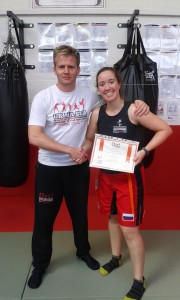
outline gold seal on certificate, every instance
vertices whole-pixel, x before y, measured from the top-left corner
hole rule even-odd
[[[130,173],[134,172],[135,163],[134,163],[133,159],[138,150],[139,142],[108,136],[103,135],[99,134],[95,134],[95,137],[91,156],[90,163],[90,167],[105,169]]]

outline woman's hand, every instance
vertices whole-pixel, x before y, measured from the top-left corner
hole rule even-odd
[[[139,150],[141,151],[138,151],[133,160],[135,163],[135,165],[137,165],[141,163],[145,156],[145,151],[143,150]]]

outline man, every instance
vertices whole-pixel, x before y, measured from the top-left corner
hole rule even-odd
[[[89,115],[92,110],[98,103],[97,95],[93,94],[91,88],[85,88],[81,87],[76,84],[76,79],[80,72],[80,56],[78,51],[72,47],[64,45],[54,49],[53,57],[54,63],[54,72],[57,77],[57,84],[50,87],[38,93],[33,100],[29,122],[29,142],[39,148],[36,170],[35,197],[35,217],[32,241],[33,271],[28,283],[29,288],[38,288],[42,282],[42,278],[50,262],[52,254],[52,240],[53,226],[64,197],[72,221],[74,238],[74,242],[77,249],[76,254],[79,258],[85,262],[90,269],[95,270],[99,269],[100,265],[90,254],[90,245],[88,239],[88,227],[87,210],[89,179],[90,174],[88,162],[86,158],[86,154],[82,148],[86,132]],[[147,105],[143,102],[137,102],[138,106],[137,113],[143,113],[148,111]],[[74,161],[83,158],[84,162],[80,165]]]

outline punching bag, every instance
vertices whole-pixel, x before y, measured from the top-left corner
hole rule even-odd
[[[145,50],[138,26],[134,26],[129,37],[124,53],[122,57],[118,62],[114,64],[114,67],[123,80],[123,84],[121,90],[121,94],[123,98],[127,101],[133,102],[137,99],[140,99],[144,101],[149,105],[151,112],[156,114],[157,110],[158,96],[158,81],[157,64],[148,57]],[[144,145],[145,147],[154,134],[155,133],[147,129],[144,129]],[[150,155],[144,158],[144,164],[145,168],[149,166],[153,160],[154,155],[154,151],[151,151]]]
[[[5,187],[14,187],[24,184],[27,178],[29,169],[29,153],[28,130],[28,115],[29,117],[28,101],[27,84],[23,68],[21,63],[15,56],[14,51],[11,47],[13,43],[11,33],[9,33],[8,39],[2,55],[0,58],[0,186]],[[10,46],[11,53],[7,52]]]

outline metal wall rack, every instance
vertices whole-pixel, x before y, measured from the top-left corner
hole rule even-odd
[[[127,23],[118,23],[118,28],[127,28],[127,41],[129,37],[133,28],[135,21],[138,21],[139,10],[135,9],[137,10],[134,10],[134,11]],[[124,49],[126,46],[126,44],[119,44],[118,43],[117,48],[121,49]]]
[[[9,18],[9,19],[13,21],[13,27],[14,27],[18,43],[18,44],[14,46],[17,48],[19,48],[20,54],[20,60],[24,69],[35,69],[35,66],[33,65],[25,65],[25,53],[24,49],[33,49],[35,45],[31,44],[24,44],[24,28],[33,28],[34,26],[35,25],[31,23],[29,24],[25,24],[23,20],[21,20],[11,11],[7,11],[7,15]]]

